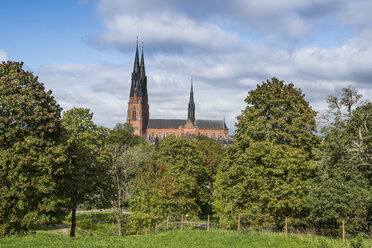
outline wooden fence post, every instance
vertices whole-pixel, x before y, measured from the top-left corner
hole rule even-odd
[[[342,234],[343,242],[345,242],[345,222],[346,221],[342,220]]]
[[[181,218],[181,233],[183,230],[183,220],[184,216],[182,213]]]
[[[238,218],[238,231],[240,231],[240,217],[241,217],[239,213]]]
[[[208,233],[209,232],[210,226],[210,215],[208,215],[207,228]]]
[[[167,226],[166,227],[168,231],[169,228],[169,217],[167,217]]]
[[[285,217],[285,236],[287,239],[288,231],[288,219],[289,218]]]

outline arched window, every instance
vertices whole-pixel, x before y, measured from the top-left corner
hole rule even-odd
[[[136,109],[137,108],[133,107],[132,118],[134,120],[136,120]]]

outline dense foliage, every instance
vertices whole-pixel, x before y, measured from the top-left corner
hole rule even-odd
[[[127,124],[117,124],[108,137],[108,149],[111,154],[110,169],[110,179],[111,189],[109,193],[110,197],[110,205],[114,210],[114,214],[118,224],[118,236],[122,236],[122,218],[123,204],[130,199],[131,191],[131,186],[133,182],[138,176],[141,169],[145,167],[145,163],[149,158],[151,154],[151,148],[142,137],[137,136],[133,134],[133,128]]]
[[[287,84],[274,78],[270,81],[264,82],[254,90],[250,91],[248,96],[245,100],[247,105],[238,118],[237,129],[235,133],[236,142],[229,148],[226,159],[222,164],[218,172],[216,182],[216,200],[214,206],[215,211],[221,219],[221,224],[226,227],[233,227],[237,224],[236,219],[239,213],[242,217],[242,223],[262,228],[268,226],[278,226],[282,224],[286,216],[299,222],[306,209],[302,200],[307,194],[306,181],[315,176],[315,168],[312,161],[314,150],[319,144],[319,138],[315,135],[316,129],[316,112],[311,109],[302,92],[291,84]]]
[[[212,180],[216,169],[212,167],[217,165],[222,153],[221,146],[208,139],[197,142],[184,138],[178,138],[171,136],[160,142],[159,149],[148,164],[141,174],[136,183],[133,197],[130,203],[130,209],[134,212],[131,216],[131,220],[128,233],[142,233],[147,231],[154,227],[155,223],[158,223],[168,217],[186,215],[189,220],[196,219],[202,214],[202,210],[208,211],[208,205],[210,205],[212,200]]]
[[[23,63],[10,62],[0,64],[0,236],[24,232],[32,222],[55,222],[59,220],[59,207],[63,200],[58,193],[59,180],[64,172],[63,166],[65,162],[64,149],[60,137],[62,131],[61,120],[61,109],[54,99],[51,91],[45,91],[44,87],[32,73],[23,70]]]
[[[76,223],[75,216],[77,205],[84,203],[91,203],[103,193],[108,185],[109,180],[108,176],[110,155],[104,142],[108,134],[108,130],[104,128],[96,126],[92,120],[93,115],[88,109],[78,108],[74,108],[64,113],[63,120],[63,124],[66,130],[67,141],[66,141],[68,160],[68,170],[65,175],[64,191],[67,201],[67,206],[72,212],[71,237],[75,236],[75,227]]]
[[[348,88],[342,90],[341,97],[330,96],[328,99],[329,109],[323,119],[325,122],[321,131],[324,135],[323,140],[323,145],[320,155],[320,159],[318,163],[318,176],[312,181],[309,200],[312,204],[312,209],[309,221],[318,225],[339,222],[345,219],[348,232],[355,233],[361,232],[371,233],[372,229],[372,191],[371,184],[372,162],[372,135],[370,130],[372,129],[372,103],[360,103],[360,97],[355,90]]]

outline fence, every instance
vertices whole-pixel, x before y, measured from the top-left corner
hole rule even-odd
[[[291,222],[290,218],[285,217],[285,218],[282,224],[274,227],[268,227],[264,229],[274,232],[281,232],[287,238],[289,233],[303,233],[316,234],[326,236],[340,237],[345,243],[347,236],[346,223],[344,219],[338,222],[328,223],[314,223],[300,224]],[[193,228],[204,229],[208,232],[214,229],[224,229],[220,226],[218,218],[212,218],[209,214],[206,219],[197,221],[188,220],[186,216],[182,214],[179,218],[172,217],[167,217],[166,219],[155,224],[154,228],[154,232],[163,231],[173,230],[177,229],[182,231],[188,228]],[[236,231],[248,231],[253,229],[248,225],[242,223],[242,216],[238,215],[236,218]],[[260,230],[261,229],[252,228],[256,230]]]

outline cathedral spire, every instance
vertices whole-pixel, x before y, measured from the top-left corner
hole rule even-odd
[[[195,121],[195,106],[193,92],[193,81],[191,78],[191,85],[190,96],[188,108],[188,120],[190,120],[194,125]]]
[[[134,65],[133,73],[138,73],[139,71],[139,59],[138,44],[138,35],[137,38],[136,47],[136,51]]]
[[[144,56],[144,46],[142,41],[142,52],[141,56],[140,69],[141,78],[144,78],[146,75],[145,71]]]
[[[147,81],[146,76],[142,76],[141,72],[141,68],[139,62],[138,40],[137,36],[136,49],[135,58],[134,62],[134,66],[132,74],[132,79],[131,86],[130,97],[136,96],[139,97],[143,97],[146,101],[147,99]],[[143,72],[144,70],[144,63],[142,60],[143,66]]]

